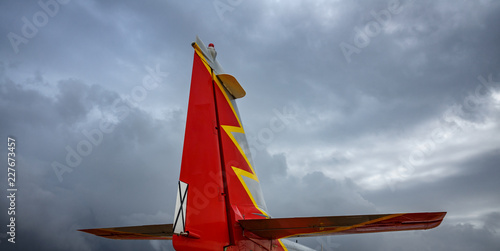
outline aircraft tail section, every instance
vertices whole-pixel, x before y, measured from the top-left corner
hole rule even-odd
[[[195,50],[185,135],[181,168],[173,226],[174,231],[173,243],[176,250],[191,250],[195,248],[208,247],[212,250],[221,250],[225,247],[234,246],[238,241],[236,236],[243,236],[241,227],[235,228],[238,220],[243,218],[256,219],[268,217],[259,182],[254,170],[248,146],[237,107],[234,100],[245,96],[245,91],[233,76],[223,73],[222,68],[215,59],[216,54],[212,45],[207,47],[198,39],[193,45]]]
[[[198,37],[192,45],[195,49],[194,56],[181,168],[177,189],[175,211],[173,224],[148,225],[112,228],[85,229],[80,231],[111,239],[152,239],[172,240],[176,251],[192,250],[252,250],[256,251],[271,250],[310,250],[280,239],[290,237],[315,236],[379,232],[426,229],[438,226],[445,216],[445,212],[313,217],[283,218],[271,218],[267,211],[259,181],[254,169],[251,155],[235,100],[245,96],[245,91],[234,77],[225,73],[215,58],[217,54],[212,44],[206,47]]]

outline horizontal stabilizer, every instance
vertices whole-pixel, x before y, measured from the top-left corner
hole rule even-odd
[[[78,230],[84,232],[111,239],[124,239],[151,240],[171,240],[173,233],[173,224],[160,224],[158,225],[132,226],[128,227],[107,228],[89,229],[84,229]]]
[[[238,220],[244,230],[252,233],[261,238],[268,239],[275,239],[291,237],[302,237],[328,235],[352,234],[395,231],[412,230],[422,230],[437,227],[442,221],[447,212],[435,212],[431,213],[415,213],[393,214],[367,215],[341,216],[315,217],[283,218],[261,219],[254,219]]]

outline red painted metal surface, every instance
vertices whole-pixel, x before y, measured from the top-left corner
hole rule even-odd
[[[211,73],[207,69],[199,55],[195,53],[193,66],[191,86],[181,167],[180,180],[190,185],[189,189],[186,213],[186,231],[190,232],[191,236],[199,236],[199,239],[173,235],[173,242],[174,248],[179,251],[186,250],[223,250],[223,247],[229,245],[228,224],[226,214],[226,204],[223,194],[223,182],[221,168],[220,148],[217,127],[216,108],[213,93],[213,86]]]

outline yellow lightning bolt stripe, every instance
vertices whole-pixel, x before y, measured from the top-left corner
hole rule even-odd
[[[221,126],[237,148],[244,158],[251,170],[251,173],[237,167],[231,166],[248,195],[252,202],[255,208],[256,208],[264,215],[269,217],[267,213],[259,208],[254,198],[245,182],[242,177],[243,176],[247,177],[259,182],[254,170],[248,158],[240,145],[234,137],[233,132],[245,134],[244,130],[241,123],[240,119],[235,110],[230,98],[221,83],[219,79],[213,74],[212,75],[213,79],[223,94],[232,111],[238,122],[238,126],[221,125]],[[202,61],[209,72],[212,73],[212,69],[197,44],[194,45],[196,54],[202,59]]]
[[[233,132],[240,133],[244,134],[245,133],[243,129],[244,128],[231,126],[223,125],[222,126],[222,127],[226,133],[230,138],[244,158],[251,170],[251,173],[247,171],[239,169],[242,170],[240,171],[245,173],[244,177],[245,176],[248,177],[258,182],[259,182],[258,178],[255,174],[255,172],[251,164],[244,151],[233,135]]]
[[[242,176],[247,177],[259,182],[258,177],[257,177],[253,168],[249,160],[244,151],[233,135],[233,132],[245,134],[243,127],[241,126],[241,122],[226,92],[219,81],[214,75],[214,79],[222,93],[224,94],[226,100],[230,106],[232,110],[235,117],[237,118],[239,126],[238,127],[226,125],[220,125],[223,129],[230,138],[234,145],[236,146],[240,153],[244,158],[247,164],[250,168],[251,172],[249,172],[234,166],[231,166],[233,170],[237,176],[240,182],[243,186],[254,206],[257,209],[264,215],[268,216],[266,212],[260,209]]]
[[[255,200],[248,187],[242,177],[243,176],[247,177],[259,182],[258,177],[257,177],[253,168],[245,153],[231,132],[235,132],[245,134],[244,130],[241,123],[240,119],[236,112],[232,103],[226,92],[222,86],[218,78],[213,74],[212,74],[212,78],[217,84],[224,96],[238,122],[238,127],[225,125],[221,125],[221,126],[237,148],[244,158],[250,168],[252,173],[236,167],[231,166],[237,177],[247,193],[253,204],[255,208],[259,210],[265,216],[269,217],[269,215],[264,211],[260,209]],[[212,70],[202,52],[197,44],[194,45],[195,52],[200,58],[205,66],[208,72],[212,73]],[[283,249],[286,251],[289,251],[279,238],[278,241]]]
[[[221,90],[229,104],[236,118],[238,119],[239,127],[224,125],[220,125],[223,129],[230,138],[234,145],[236,146],[240,153],[244,158],[251,170],[251,172],[249,172],[234,166],[231,166],[236,175],[246,191],[254,206],[256,208],[264,215],[269,217],[267,213],[260,209],[242,176],[247,177],[259,182],[258,178],[249,160],[244,151],[233,135],[233,132],[245,134],[244,130],[241,126],[241,123],[234,109],[234,108],[222,86],[216,78],[215,81]]]

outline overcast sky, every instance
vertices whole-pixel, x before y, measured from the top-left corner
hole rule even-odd
[[[271,216],[278,217],[448,211],[443,224],[434,230],[300,239],[299,243],[323,250],[500,250],[500,30],[500,1],[469,1],[250,1],[246,0],[182,1],[0,1],[0,142],[1,181],[0,218],[0,246],[2,250],[173,250],[170,241],[124,241],[103,239],[79,232],[75,229],[148,224],[172,223],[181,156],[193,57],[192,43],[197,35],[206,43],[214,42],[219,61],[227,72],[236,76],[248,95],[239,101],[239,108],[253,152],[255,165]],[[7,136],[16,139],[16,245],[7,241]]]

